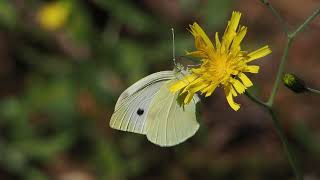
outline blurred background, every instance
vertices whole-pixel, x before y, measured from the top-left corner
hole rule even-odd
[[[160,148],[147,141],[146,137],[137,134],[120,132],[109,127],[109,121],[116,101],[121,92],[134,82],[147,75],[157,71],[173,69],[172,57],[171,34],[170,28],[174,26],[176,33],[176,56],[184,55],[185,51],[194,49],[192,35],[185,29],[196,20],[212,38],[216,30],[222,34],[232,11],[237,10],[243,13],[241,24],[247,26],[249,30],[242,46],[246,50],[251,51],[268,44],[273,49],[273,54],[254,62],[261,66],[260,73],[251,77],[255,84],[250,90],[265,100],[269,96],[285,41],[285,36],[275,18],[258,0],[223,1],[215,0],[64,0],[57,1],[32,0],[0,0],[0,176],[1,180],[14,180],[18,179],[35,180],[55,179],[60,180],[177,179],[186,180],[193,179],[246,180],[295,179],[267,113],[244,96],[237,97],[236,101],[242,104],[240,111],[236,112],[229,107],[220,88],[214,95],[201,101],[199,122],[201,126],[196,135],[184,143],[171,148]],[[312,94],[296,95],[281,85],[276,101],[277,113],[297,156],[307,180],[320,180],[320,97]],[[314,88],[320,88],[320,18],[316,18],[295,41],[288,59],[287,72],[292,72],[299,76]],[[292,27],[296,27],[320,5],[319,0],[269,0]]]

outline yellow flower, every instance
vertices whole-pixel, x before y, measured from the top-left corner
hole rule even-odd
[[[240,44],[244,37],[247,31],[247,27],[239,26],[239,22],[241,17],[241,12],[233,12],[231,19],[228,24],[221,40],[221,42],[217,32],[215,35],[215,46],[211,41],[201,27],[196,23],[190,26],[190,31],[195,39],[195,46],[197,50],[192,52],[188,52],[187,54],[195,57],[201,58],[201,65],[198,67],[190,69],[191,73],[187,75],[183,78],[170,86],[170,91],[175,92],[180,91],[180,96],[183,97],[183,103],[188,104],[196,92],[200,92],[206,96],[206,97],[211,95],[217,87],[223,87],[227,100],[232,109],[236,111],[240,108],[240,105],[234,102],[233,98],[240,94],[244,93],[247,88],[253,85],[250,79],[245,74],[246,72],[251,73],[258,73],[259,69],[259,66],[253,65],[247,65],[252,61],[265,56],[272,52],[267,45],[257,50],[250,53],[241,50]]]
[[[70,7],[68,3],[64,2],[56,1],[57,2],[53,2],[46,4],[42,7],[40,9],[37,14],[37,18],[40,25],[45,29],[52,31],[57,30],[64,26],[67,21],[70,14]]]

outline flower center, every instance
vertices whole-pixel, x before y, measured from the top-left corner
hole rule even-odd
[[[228,61],[227,57],[221,56],[219,58],[215,59],[210,59],[209,64],[208,62],[209,67],[209,71],[211,75],[212,80],[216,82],[223,83],[230,77],[230,72],[232,72],[229,61]]]

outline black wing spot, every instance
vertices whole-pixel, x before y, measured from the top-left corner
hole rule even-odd
[[[144,112],[144,110],[139,108],[137,111],[137,113],[140,117]]]

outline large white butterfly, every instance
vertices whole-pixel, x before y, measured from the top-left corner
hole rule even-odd
[[[161,71],[145,77],[132,85],[121,94],[115,106],[115,110],[110,121],[110,127],[120,130],[142,134],[146,135],[149,141],[160,146],[173,146],[183,142],[194,135],[198,129],[199,125],[196,119],[196,105],[199,99],[196,94],[190,104],[184,106],[180,106],[177,101],[178,93],[172,94],[168,88],[169,84],[181,78],[182,74],[183,73],[175,71]]]

